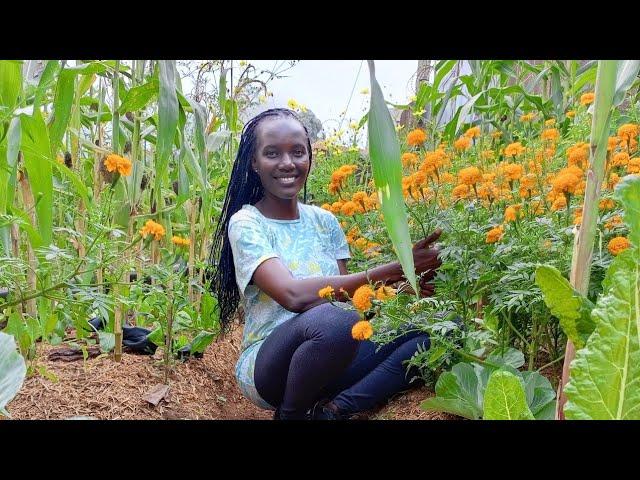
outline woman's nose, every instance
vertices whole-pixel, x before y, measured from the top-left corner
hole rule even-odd
[[[279,165],[280,168],[284,168],[289,169],[294,168],[294,164],[292,159],[290,155],[286,153],[284,153],[281,158],[281,161]]]

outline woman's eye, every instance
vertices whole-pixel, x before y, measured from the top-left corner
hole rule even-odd
[[[294,155],[299,157],[303,156],[305,152],[302,150],[296,150],[294,153]]]
[[[268,158],[275,158],[277,156],[277,152],[273,151],[269,151],[265,153]]]

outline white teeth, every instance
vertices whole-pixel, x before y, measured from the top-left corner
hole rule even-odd
[[[279,180],[283,183],[287,184],[294,183],[296,177],[280,177]]]

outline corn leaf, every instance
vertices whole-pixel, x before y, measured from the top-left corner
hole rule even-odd
[[[24,161],[35,202],[36,215],[38,223],[37,227],[41,240],[46,247],[52,243],[53,195],[52,167],[50,161],[52,157],[47,129],[39,111],[35,111],[33,116],[21,115],[21,148],[24,157]],[[34,249],[43,245],[33,245]]]
[[[375,76],[375,67],[373,61],[368,61],[369,65],[371,85],[371,102],[368,120],[369,149],[373,175],[385,223],[395,251],[406,277],[409,281],[415,292],[418,292],[412,248],[407,219],[406,207],[402,193],[402,167],[400,157],[400,148],[393,121],[384,100],[383,94]]]

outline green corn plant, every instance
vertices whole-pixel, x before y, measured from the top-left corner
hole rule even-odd
[[[400,158],[400,146],[392,119],[386,104],[380,87],[375,76],[375,66],[373,61],[368,61],[371,86],[371,103],[368,118],[368,131],[369,149],[373,176],[386,226],[396,254],[399,260],[405,275],[417,296],[419,291],[417,285],[406,207],[402,193],[402,166]]]
[[[598,63],[590,142],[590,160],[584,199],[582,223],[574,247],[570,280],[571,284],[579,294],[586,296],[589,284],[591,264],[598,212],[598,204],[601,186],[604,178],[609,130],[612,108],[620,104],[627,89],[631,86],[640,68],[640,61],[625,61],[605,60]],[[562,378],[558,390],[557,418],[564,418],[563,408],[566,401],[563,389],[569,377],[570,365],[575,356],[575,347],[572,341],[568,339],[565,355]]]

